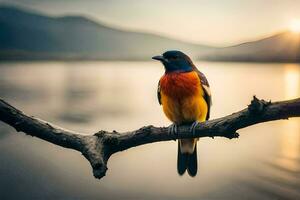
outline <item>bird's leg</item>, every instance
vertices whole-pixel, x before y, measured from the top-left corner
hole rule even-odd
[[[199,123],[200,122],[197,121],[193,122],[190,128],[190,130],[193,136],[195,135],[196,129],[196,128]]]
[[[177,127],[178,126],[174,123],[172,124],[168,127],[168,132],[170,135],[174,135],[172,134],[177,135],[178,134]]]

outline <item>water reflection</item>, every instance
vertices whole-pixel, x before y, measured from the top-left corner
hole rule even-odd
[[[300,94],[300,68],[298,64],[287,64],[284,66],[284,70],[285,88],[285,98],[288,99],[299,98]]]
[[[280,140],[281,142],[281,149],[280,156],[278,159],[278,164],[284,167],[294,171],[299,169],[299,164],[300,142],[300,127],[298,119],[291,119],[286,122],[282,128],[282,132]],[[285,98],[288,99],[298,98],[300,95],[300,69],[298,65],[292,64],[288,64],[284,66],[285,74],[284,72],[285,84]]]
[[[101,85],[97,86],[93,83],[95,82],[94,77],[89,76],[85,76],[84,73],[78,72],[78,67],[67,67],[65,70],[64,83],[62,86],[63,89],[62,94],[62,103],[61,107],[63,111],[59,113],[59,117],[63,120],[70,122],[77,123],[86,123],[92,120],[98,112],[97,109],[98,102],[96,97],[97,91],[101,91]],[[98,77],[99,79],[102,77]]]

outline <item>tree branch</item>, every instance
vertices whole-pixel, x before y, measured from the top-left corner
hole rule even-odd
[[[0,120],[13,127],[19,132],[23,132],[29,135],[34,136],[59,146],[76,150],[82,153],[90,163],[93,169],[93,173],[96,178],[102,178],[105,174],[107,170],[107,162],[110,156],[115,153],[121,151],[137,146],[149,143],[187,138],[204,137],[213,137],[217,136],[231,139],[239,137],[237,130],[256,124],[264,122],[300,116],[300,98],[292,100],[278,102],[272,103],[257,99],[255,96],[248,107],[240,111],[224,117],[200,123],[197,127],[194,135],[190,132],[189,126],[178,126],[178,134],[172,134],[168,133],[168,127],[162,127],[146,126],[134,131],[124,133],[100,131],[92,135],[85,135],[60,128],[49,123],[36,118],[25,115],[24,113],[0,99]]]

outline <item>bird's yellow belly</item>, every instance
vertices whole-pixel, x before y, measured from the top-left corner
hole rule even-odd
[[[200,92],[193,95],[187,97],[183,97],[175,99],[168,96],[162,93],[162,98],[161,98],[163,109],[164,112],[168,119],[177,124],[191,123],[195,121],[201,121],[199,122],[205,121],[207,112],[208,110],[207,104]]]

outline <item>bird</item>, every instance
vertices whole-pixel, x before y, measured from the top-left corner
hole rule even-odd
[[[165,72],[158,82],[157,93],[158,102],[162,107],[164,113],[169,120],[173,123],[169,128],[169,133],[177,134],[177,126],[182,125],[190,125],[190,130],[192,134],[195,134],[195,130],[198,124],[209,119],[210,115],[210,110],[212,103],[211,93],[208,81],[204,74],[198,70],[196,66],[192,62],[191,58],[182,52],[177,50],[170,50],[160,55],[152,57],[152,59],[160,61],[164,66]],[[178,140],[177,167],[177,171],[179,175],[183,175],[187,171],[190,176],[192,177],[196,176],[198,170],[197,151],[197,142],[199,138],[193,139],[182,139]]]

